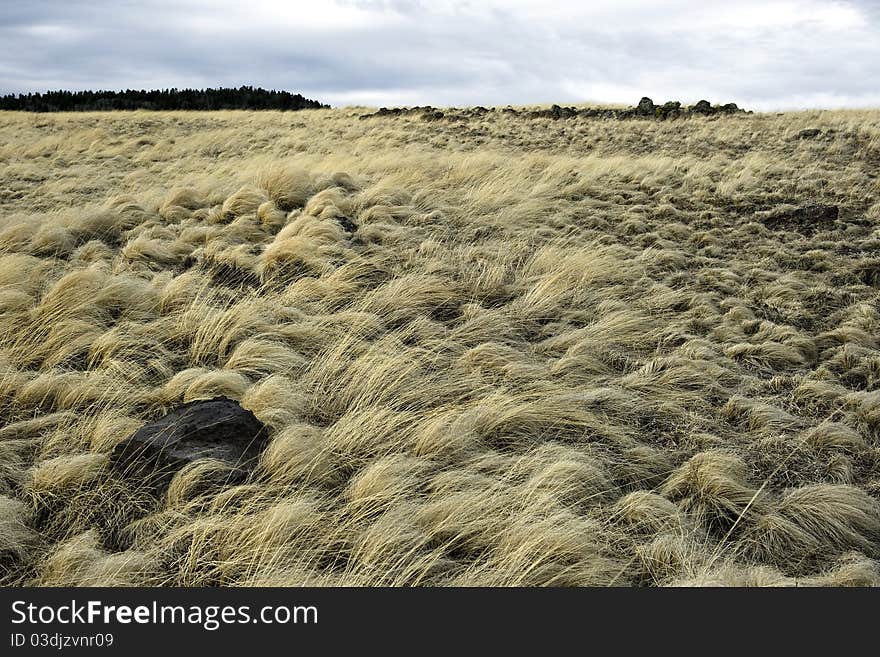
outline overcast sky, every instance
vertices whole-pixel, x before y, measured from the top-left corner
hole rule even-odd
[[[0,93],[58,89],[199,87],[252,85],[295,91],[330,104],[407,105],[515,104],[588,101],[634,103],[644,94],[656,100],[732,102],[757,110],[809,107],[880,106],[880,0],[590,0],[565,2],[550,0],[349,0],[300,2],[279,0],[0,0]]]

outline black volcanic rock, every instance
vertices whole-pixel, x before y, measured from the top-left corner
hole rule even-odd
[[[670,101],[657,106],[649,97],[643,97],[635,107],[622,108],[561,106],[556,104],[544,109],[526,109],[518,110],[509,106],[497,109],[493,107],[451,108],[440,111],[430,106],[421,107],[381,108],[374,112],[360,115],[359,119],[364,120],[376,117],[396,117],[418,115],[425,121],[439,121],[448,122],[469,121],[494,112],[527,119],[542,119],[565,120],[582,118],[594,118],[610,120],[645,119],[661,120],[688,117],[696,115],[739,114],[748,113],[732,103],[713,107],[707,100],[702,100],[690,107],[684,108],[679,101]]]
[[[653,116],[655,113],[655,106],[653,102],[650,98],[646,97],[642,97],[639,102],[636,108],[636,112],[640,115],[645,116]]]
[[[207,400],[200,400],[183,404],[157,420],[145,424],[132,435],[117,445],[110,456],[111,467],[123,476],[141,479],[150,485],[159,486],[167,484],[178,470],[199,458],[212,458],[226,462],[230,467],[229,482],[241,481],[252,467],[268,441],[268,434],[264,426],[252,413],[225,396]]]

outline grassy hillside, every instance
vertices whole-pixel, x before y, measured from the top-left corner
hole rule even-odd
[[[3,114],[0,121],[0,575],[5,584],[336,585],[460,585],[879,584],[880,573],[880,111],[698,117],[675,121],[529,118],[495,111],[456,121],[409,116],[360,118],[365,109],[273,113]],[[249,482],[225,489],[212,484],[224,464],[204,461],[180,472],[160,500],[116,480],[106,464],[112,448],[143,423],[182,402],[219,394],[238,400],[271,428],[271,442]],[[838,214],[812,217],[806,203],[838,206]]]

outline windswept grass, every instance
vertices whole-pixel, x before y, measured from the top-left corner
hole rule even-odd
[[[20,585],[875,585],[880,583],[880,186],[880,113],[864,111],[695,118],[683,121],[536,120],[499,113],[455,121],[402,117],[359,120],[358,108],[278,113],[3,114],[0,135],[0,581]],[[205,459],[183,469],[160,495],[119,480],[109,470],[107,454],[142,423],[182,402],[223,394],[238,400],[269,427],[272,439],[248,481],[225,486],[227,465]],[[807,228],[784,219],[809,200],[840,207],[835,224]],[[797,139],[800,129],[820,128],[815,139]]]

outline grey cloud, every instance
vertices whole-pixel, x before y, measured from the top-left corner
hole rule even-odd
[[[223,10],[205,2],[10,2],[0,8],[0,93],[60,88],[253,85],[290,89],[333,104],[485,104],[593,101],[634,101],[642,94],[693,101],[701,97],[765,109],[820,104],[880,104],[873,81],[880,78],[880,13],[868,2],[803,1],[860,11],[861,24],[834,30],[806,21],[791,25],[765,25],[758,14],[749,29],[693,28],[681,20],[666,26],[661,10],[636,3],[616,14],[612,10],[601,20],[566,20],[565,11],[541,21],[513,5],[485,12],[463,2],[438,11],[432,3],[401,0],[343,0],[340,7],[365,13],[363,20],[343,24],[261,20],[218,21],[196,31],[193,21],[221,16]],[[706,7],[706,0],[680,1],[675,9],[686,18],[688,6]]]

